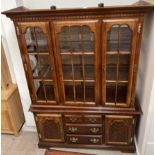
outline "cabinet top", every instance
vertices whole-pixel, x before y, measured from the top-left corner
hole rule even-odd
[[[131,5],[113,6],[94,7],[82,8],[74,8],[56,9],[29,9],[25,7],[19,7],[9,10],[2,12],[2,14],[6,14],[5,15],[13,20],[19,19],[17,20],[19,20],[23,18],[38,17],[51,17],[58,18],[56,17],[75,16],[97,16],[101,15],[107,17],[114,17],[120,15],[118,16],[133,15],[143,15],[153,9],[153,5],[147,2],[143,1],[139,1]]]

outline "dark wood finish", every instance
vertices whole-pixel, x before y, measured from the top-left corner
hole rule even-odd
[[[97,135],[95,134],[99,135],[97,134],[102,134],[102,124],[83,124],[85,125],[81,124],[66,124],[66,133],[71,134],[93,134]]]
[[[106,115],[105,118],[105,127],[106,125],[105,132],[105,143],[108,144],[123,145],[127,145],[131,143],[132,143],[133,139],[132,130],[134,127],[135,121],[133,117],[131,116],[126,116],[110,115]]]
[[[86,144],[101,145],[102,143],[102,136],[100,135],[94,135],[96,136],[92,135],[77,135],[71,134],[73,135],[67,134],[66,141],[67,143],[72,144]]]
[[[60,114],[37,114],[35,117],[35,119],[38,125],[37,124],[38,129],[39,137],[42,141],[46,141],[63,142],[64,140],[63,126],[62,117]]]
[[[131,152],[135,151],[135,145],[133,140],[137,117],[142,113],[139,103],[135,99],[136,82],[138,69],[138,65],[140,46],[144,16],[148,12],[152,10],[153,6],[147,3],[141,1],[129,6],[113,6],[83,9],[79,8],[73,9],[60,9],[32,10],[22,7],[6,11],[2,13],[13,20],[17,36],[32,102],[30,109],[34,114],[38,132],[39,140],[39,147],[75,147],[100,148],[116,150],[120,150],[124,152]],[[30,61],[30,57],[35,60]]]

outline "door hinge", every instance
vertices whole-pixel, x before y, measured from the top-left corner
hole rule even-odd
[[[141,27],[142,27],[141,23],[139,23],[138,28],[138,33],[142,32],[141,31]]]
[[[16,31],[18,36],[20,35],[19,27],[16,27]]]

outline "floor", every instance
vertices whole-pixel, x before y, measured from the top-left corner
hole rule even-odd
[[[25,132],[21,131],[21,132],[18,137],[17,137],[10,135],[2,135],[1,139],[2,145],[1,143],[2,149],[2,153],[1,155],[36,155],[44,155],[45,151],[44,149],[39,149],[37,145],[38,140],[37,135],[35,132]],[[119,151],[110,151],[98,150],[90,149],[92,150],[86,149],[61,149],[62,150],[69,150],[74,152],[89,153],[99,155],[135,155],[137,154],[129,153],[122,153]],[[54,149],[58,149],[58,148],[52,148]],[[60,147],[59,149],[60,150]]]

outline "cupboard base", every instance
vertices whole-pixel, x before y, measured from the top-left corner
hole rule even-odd
[[[88,145],[74,144],[58,143],[54,143],[44,142],[40,141],[38,144],[39,148],[50,148],[54,147],[63,148],[79,148],[94,149],[100,149],[111,150],[115,150],[120,151],[124,153],[133,153],[137,150],[136,149],[134,141],[133,144],[125,146],[123,145],[124,146],[120,145],[103,145],[105,144],[99,145]]]

